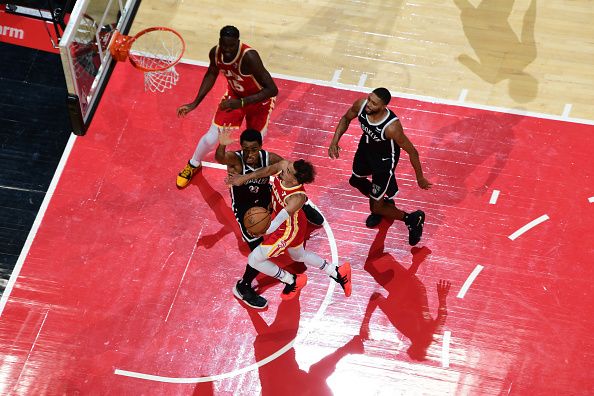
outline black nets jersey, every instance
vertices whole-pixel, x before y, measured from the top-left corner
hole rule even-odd
[[[387,127],[398,119],[395,113],[388,108],[384,118],[377,123],[371,123],[368,119],[367,115],[364,110],[368,100],[363,102],[358,114],[358,117],[363,133],[359,142],[358,149],[363,151],[368,156],[374,158],[384,157],[392,159],[394,166],[398,161],[400,153],[400,148],[396,142],[392,139],[386,138],[385,131]]]
[[[242,185],[238,186],[232,186],[230,190],[231,194],[232,203],[235,208],[241,207],[246,208],[257,206],[268,208],[271,198],[271,187],[269,181],[269,177],[265,177],[266,178],[253,179]],[[242,169],[241,174],[248,174],[262,167],[268,166],[269,162],[269,153],[264,150],[260,150],[260,167],[252,167],[244,163],[242,149],[234,152],[237,155],[241,162]]]

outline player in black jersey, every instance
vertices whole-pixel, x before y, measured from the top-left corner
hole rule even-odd
[[[363,194],[370,197],[370,208],[371,212],[366,221],[366,225],[371,228],[379,224],[382,217],[404,221],[409,230],[409,243],[414,246],[419,242],[422,234],[425,215],[424,211],[418,210],[409,214],[395,207],[393,197],[399,192],[394,173],[400,154],[400,149],[405,150],[408,154],[416,175],[418,186],[423,189],[429,189],[432,185],[424,176],[417,151],[405,134],[398,118],[387,106],[391,99],[389,91],[385,88],[377,88],[368,97],[357,100],[347,112],[341,117],[328,151],[330,158],[338,158],[340,149],[338,143],[353,119],[357,117],[363,133],[353,160],[352,174],[349,183]]]
[[[233,151],[225,151],[226,146],[232,143],[231,129],[221,128],[219,132],[219,144],[216,150],[215,159],[220,163],[226,165],[229,173],[242,174],[250,173],[258,169],[280,162],[283,158],[276,154],[262,149],[262,134],[255,129],[245,129],[240,136],[241,150]],[[243,221],[244,216],[248,209],[257,206],[268,208],[271,202],[271,186],[268,178],[253,179],[241,186],[231,186],[230,191],[233,210],[241,231],[243,239],[247,242],[252,252],[262,241],[264,237],[251,235],[247,230]],[[251,285],[259,272],[248,264],[245,273],[233,289],[234,295],[251,307],[262,309],[267,306],[267,301],[256,293]],[[309,222],[320,227],[324,221],[324,217],[311,202],[307,201],[302,208]]]

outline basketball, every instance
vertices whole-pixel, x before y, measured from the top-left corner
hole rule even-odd
[[[252,207],[245,212],[244,219],[244,224],[248,232],[253,235],[258,235],[263,234],[268,228],[271,222],[271,217],[269,212],[266,208],[260,207]]]

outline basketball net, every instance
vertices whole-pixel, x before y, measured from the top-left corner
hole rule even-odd
[[[110,46],[110,51],[114,59],[121,61],[128,59],[134,67],[144,73],[144,83],[145,91],[162,92],[173,87],[179,79],[179,75],[174,66],[180,61],[185,49],[185,43],[182,37],[175,30],[164,27],[152,27],[144,30],[132,37],[123,35],[118,32],[114,32],[114,37]]]
[[[166,69],[159,71],[148,71],[144,72],[144,83],[145,91],[158,92],[162,92],[173,87],[179,79],[179,75],[175,68],[175,64]],[[158,60],[149,56],[145,56],[136,58],[144,60],[140,63],[150,68],[150,66],[160,63],[160,60]]]

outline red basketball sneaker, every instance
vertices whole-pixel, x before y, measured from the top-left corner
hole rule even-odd
[[[284,288],[281,294],[281,300],[289,300],[293,298],[299,294],[301,290],[307,283],[307,274],[295,274],[294,276],[295,278],[293,284],[287,284]]]

